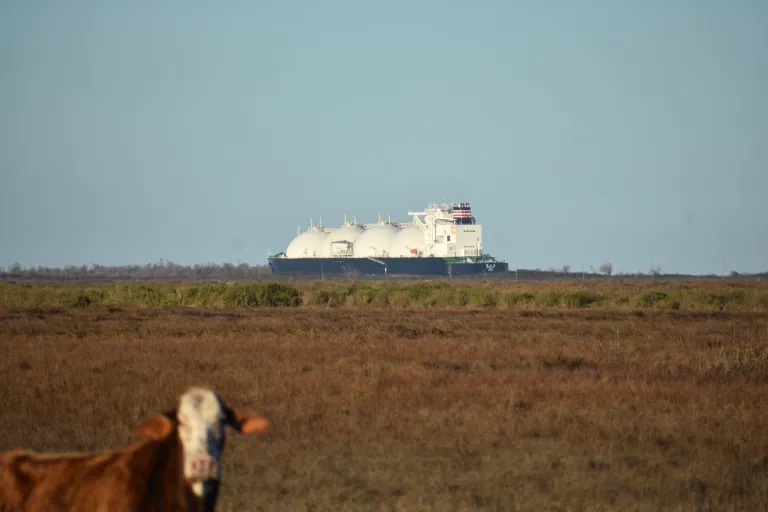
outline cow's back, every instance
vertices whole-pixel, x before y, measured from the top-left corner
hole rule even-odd
[[[79,455],[47,456],[21,451],[14,451],[2,455],[0,459],[0,512],[33,512],[54,511],[83,512],[87,511],[100,512],[114,511],[119,512],[135,510],[141,497],[136,495],[136,482],[132,480],[127,465],[127,455],[120,453],[110,453],[102,455]]]

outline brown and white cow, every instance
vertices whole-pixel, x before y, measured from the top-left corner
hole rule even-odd
[[[240,409],[230,407],[214,392],[206,388],[192,387],[181,396],[178,409],[168,413],[154,415],[137,428],[136,433],[143,440],[131,446],[95,454],[71,454],[49,455],[17,450],[0,454],[0,512],[43,512],[66,511],[70,512],[185,511],[211,512],[215,509],[221,475],[221,460],[225,439],[224,425],[229,426],[244,434],[262,433],[270,426],[266,419]]]

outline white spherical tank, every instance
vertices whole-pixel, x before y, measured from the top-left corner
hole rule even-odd
[[[321,253],[321,257],[328,257],[343,250],[347,249],[346,245],[340,242],[349,242],[353,244],[365,233],[365,229],[361,226],[348,225],[330,232],[327,236],[323,250]]]
[[[286,257],[291,258],[304,258],[321,257],[322,251],[327,251],[326,247],[328,234],[320,230],[309,230],[299,234],[291,241],[286,250]]]
[[[418,226],[410,226],[400,230],[391,242],[389,249],[390,257],[413,257],[425,249],[425,244],[423,231]]]
[[[376,224],[365,229],[365,232],[356,240],[354,248],[354,257],[387,257],[389,248],[392,241],[400,230],[397,227],[384,224]]]

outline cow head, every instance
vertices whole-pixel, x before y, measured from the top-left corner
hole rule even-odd
[[[183,474],[195,495],[205,499],[215,499],[221,474],[221,460],[225,439],[225,425],[243,434],[253,434],[265,432],[270,425],[266,419],[246,411],[228,406],[217,394],[207,388],[193,387],[181,395],[178,409],[173,413],[155,415],[143,423],[135,432],[141,437],[151,440],[160,440],[165,438],[177,428],[178,436],[183,454]]]

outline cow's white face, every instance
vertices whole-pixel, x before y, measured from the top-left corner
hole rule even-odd
[[[229,426],[238,432],[246,435],[263,433],[269,429],[269,421],[258,415],[242,409],[229,407],[211,390],[200,387],[191,387],[181,396],[175,422],[166,414],[154,414],[138,426],[135,432],[141,438],[150,442],[165,442],[171,434],[178,432],[178,437],[183,453],[183,475],[197,496],[203,497],[207,500],[206,510],[210,510],[216,499],[221,472],[221,461],[225,438],[225,426]],[[178,430],[173,430],[177,424]]]
[[[179,437],[183,448],[184,456],[184,475],[191,484],[193,492],[198,496],[202,496],[204,491],[204,481],[219,480],[221,475],[220,467],[225,437],[224,427],[225,421],[225,412],[216,394],[205,388],[191,388],[182,395],[177,413]]]

